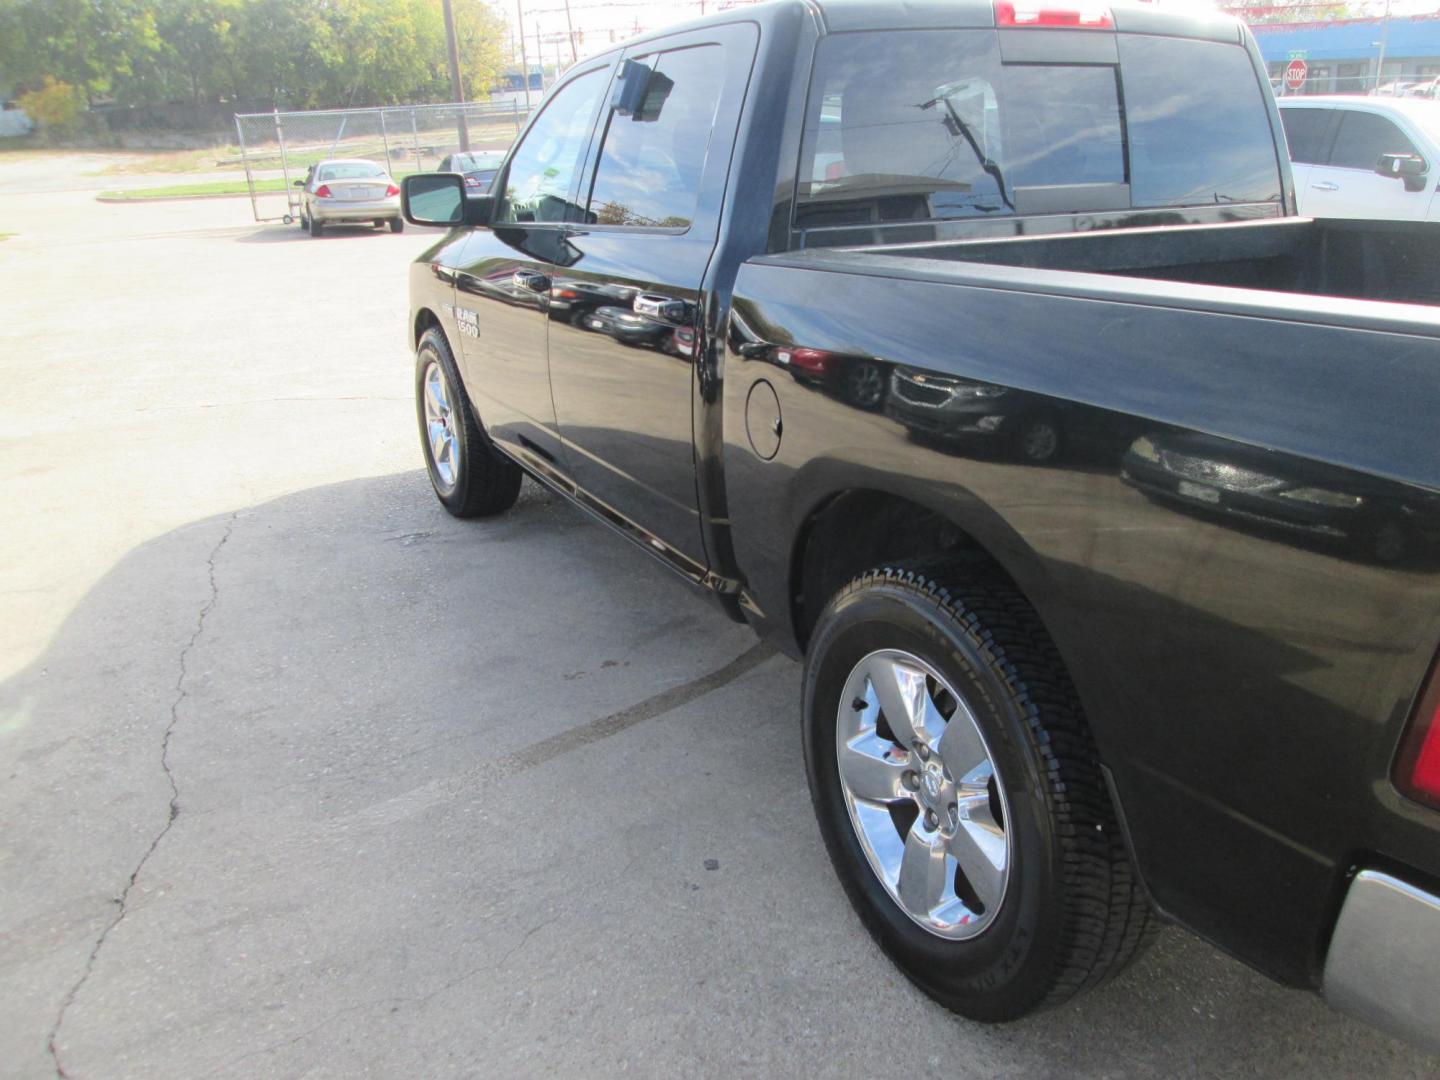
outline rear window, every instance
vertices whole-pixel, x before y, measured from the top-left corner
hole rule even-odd
[[[1266,202],[1281,199],[1281,187],[1275,140],[1259,79],[1246,51],[1233,45],[1184,39],[1118,34],[1131,160],[1131,203],[1137,207]]]
[[[1034,204],[1049,212],[1279,200],[1282,188],[1266,104],[1247,52],[1232,45],[1117,34],[1121,65],[1003,63],[995,32],[970,30],[839,33],[821,41],[812,82],[799,174],[795,223],[801,228],[1006,216],[1025,209],[1028,188],[1049,192]]]
[[[377,164],[362,162],[356,163],[344,163],[323,166],[319,171],[316,178],[321,181],[333,181],[337,180],[381,177],[386,175],[383,169]]]

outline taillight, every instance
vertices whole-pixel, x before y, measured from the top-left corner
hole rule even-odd
[[[776,354],[778,362],[818,375],[822,375],[827,373],[836,355],[828,351],[810,348],[797,347],[782,350]]]
[[[393,184],[388,185],[386,191],[386,196],[389,197],[398,196],[400,193],[400,188],[392,183]]]
[[[1050,6],[1033,3],[1015,3],[1008,0],[997,0],[994,7],[996,26],[1004,28],[1031,28],[1114,29],[1114,22],[1110,8],[1103,6]]]
[[[323,184],[315,190],[315,196],[321,198],[328,198],[332,197],[332,193],[326,184]]]
[[[1440,808],[1440,658],[1430,672],[1396,761],[1394,780],[1399,789],[1412,798]]]

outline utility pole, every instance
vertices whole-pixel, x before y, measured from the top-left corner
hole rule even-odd
[[[463,109],[464,95],[461,79],[458,48],[451,0],[442,0],[444,22],[447,38],[447,51],[453,98],[457,105],[457,133],[461,152],[468,152],[470,148],[469,143],[468,129]]]
[[[1379,54],[1376,75],[1376,88],[1380,87],[1383,76],[1383,67],[1388,39],[1389,22],[1390,18],[1391,0],[1386,0],[1385,9],[1382,25],[1382,34],[1379,46]]]
[[[523,7],[523,0],[516,0],[517,8],[517,24],[519,32],[523,77],[522,77],[527,114],[531,111],[530,74],[526,49],[526,38],[523,23],[524,16]]]
[[[578,55],[575,32],[572,21],[570,4],[569,0],[564,0],[564,6],[572,55],[572,63],[578,62]]]

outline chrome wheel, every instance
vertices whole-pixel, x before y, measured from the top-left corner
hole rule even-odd
[[[837,715],[836,748],[840,785],[852,824],[872,869],[892,899],[914,922],[942,939],[971,939],[989,926],[1002,905],[1009,874],[1011,850],[1004,793],[984,738],[967,704],[934,669],[914,655],[897,650],[881,650],[861,658],[847,678]]]
[[[432,463],[441,486],[448,490],[454,488],[458,477],[458,450],[455,426],[457,421],[452,405],[450,389],[441,366],[433,359],[427,363],[423,373],[423,400],[428,442]]]

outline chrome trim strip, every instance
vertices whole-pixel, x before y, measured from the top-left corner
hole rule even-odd
[[[1367,869],[1356,876],[1347,894],[1331,941],[1323,976],[1323,996],[1332,1006],[1387,1030],[1427,1050],[1440,1052],[1440,898],[1390,875]]]

